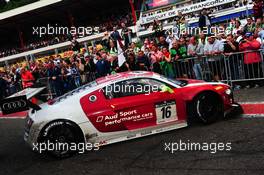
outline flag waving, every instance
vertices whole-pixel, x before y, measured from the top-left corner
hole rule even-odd
[[[126,57],[125,59],[124,53],[120,45],[119,41],[117,41],[118,56],[118,66],[121,67],[126,61]]]

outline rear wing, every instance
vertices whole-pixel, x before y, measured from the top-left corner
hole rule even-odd
[[[34,110],[38,110],[42,109],[37,105],[39,104],[35,104],[30,100],[42,92],[45,88],[46,87],[41,87],[43,88],[28,88],[21,91],[13,95],[2,100],[1,99],[0,106],[3,115],[13,114],[14,113],[26,111],[30,109],[31,108]]]

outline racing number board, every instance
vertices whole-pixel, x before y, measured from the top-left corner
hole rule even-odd
[[[177,103],[173,100],[169,101],[165,101],[158,103],[155,104],[156,115],[157,119],[157,124],[162,124],[178,120],[177,113],[176,104]]]

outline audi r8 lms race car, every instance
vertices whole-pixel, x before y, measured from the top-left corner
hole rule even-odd
[[[33,147],[38,143],[91,143],[95,147],[155,134],[177,129],[187,127],[192,119],[197,119],[206,124],[212,123],[220,119],[239,106],[234,102],[232,91],[228,85],[221,83],[210,83],[198,80],[173,80],[152,72],[125,72],[98,79],[73,91],[53,100],[39,106],[39,108],[30,110],[27,118],[26,127],[24,138],[27,143]],[[53,155],[59,157],[71,155],[72,150],[48,150]]]

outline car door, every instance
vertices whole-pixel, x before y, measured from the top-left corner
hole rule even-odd
[[[162,88],[168,86],[167,84],[161,81],[149,78],[136,78],[134,79],[128,80],[120,82],[112,86],[108,92],[105,91],[106,99],[107,97],[109,103],[113,110],[113,112],[116,116],[116,119],[110,119],[107,121],[107,125],[118,125],[119,130],[132,130],[144,128],[174,122],[178,120],[178,116],[176,106],[176,93],[162,92]]]
[[[101,89],[91,93],[83,97],[80,102],[85,114],[95,128],[101,132],[113,132],[130,130],[128,131],[160,125],[169,125],[184,119],[183,116],[185,107],[178,89],[160,80],[149,78],[134,78],[136,79],[125,80],[117,83],[111,84]],[[164,91],[163,87],[168,88],[173,92]]]

